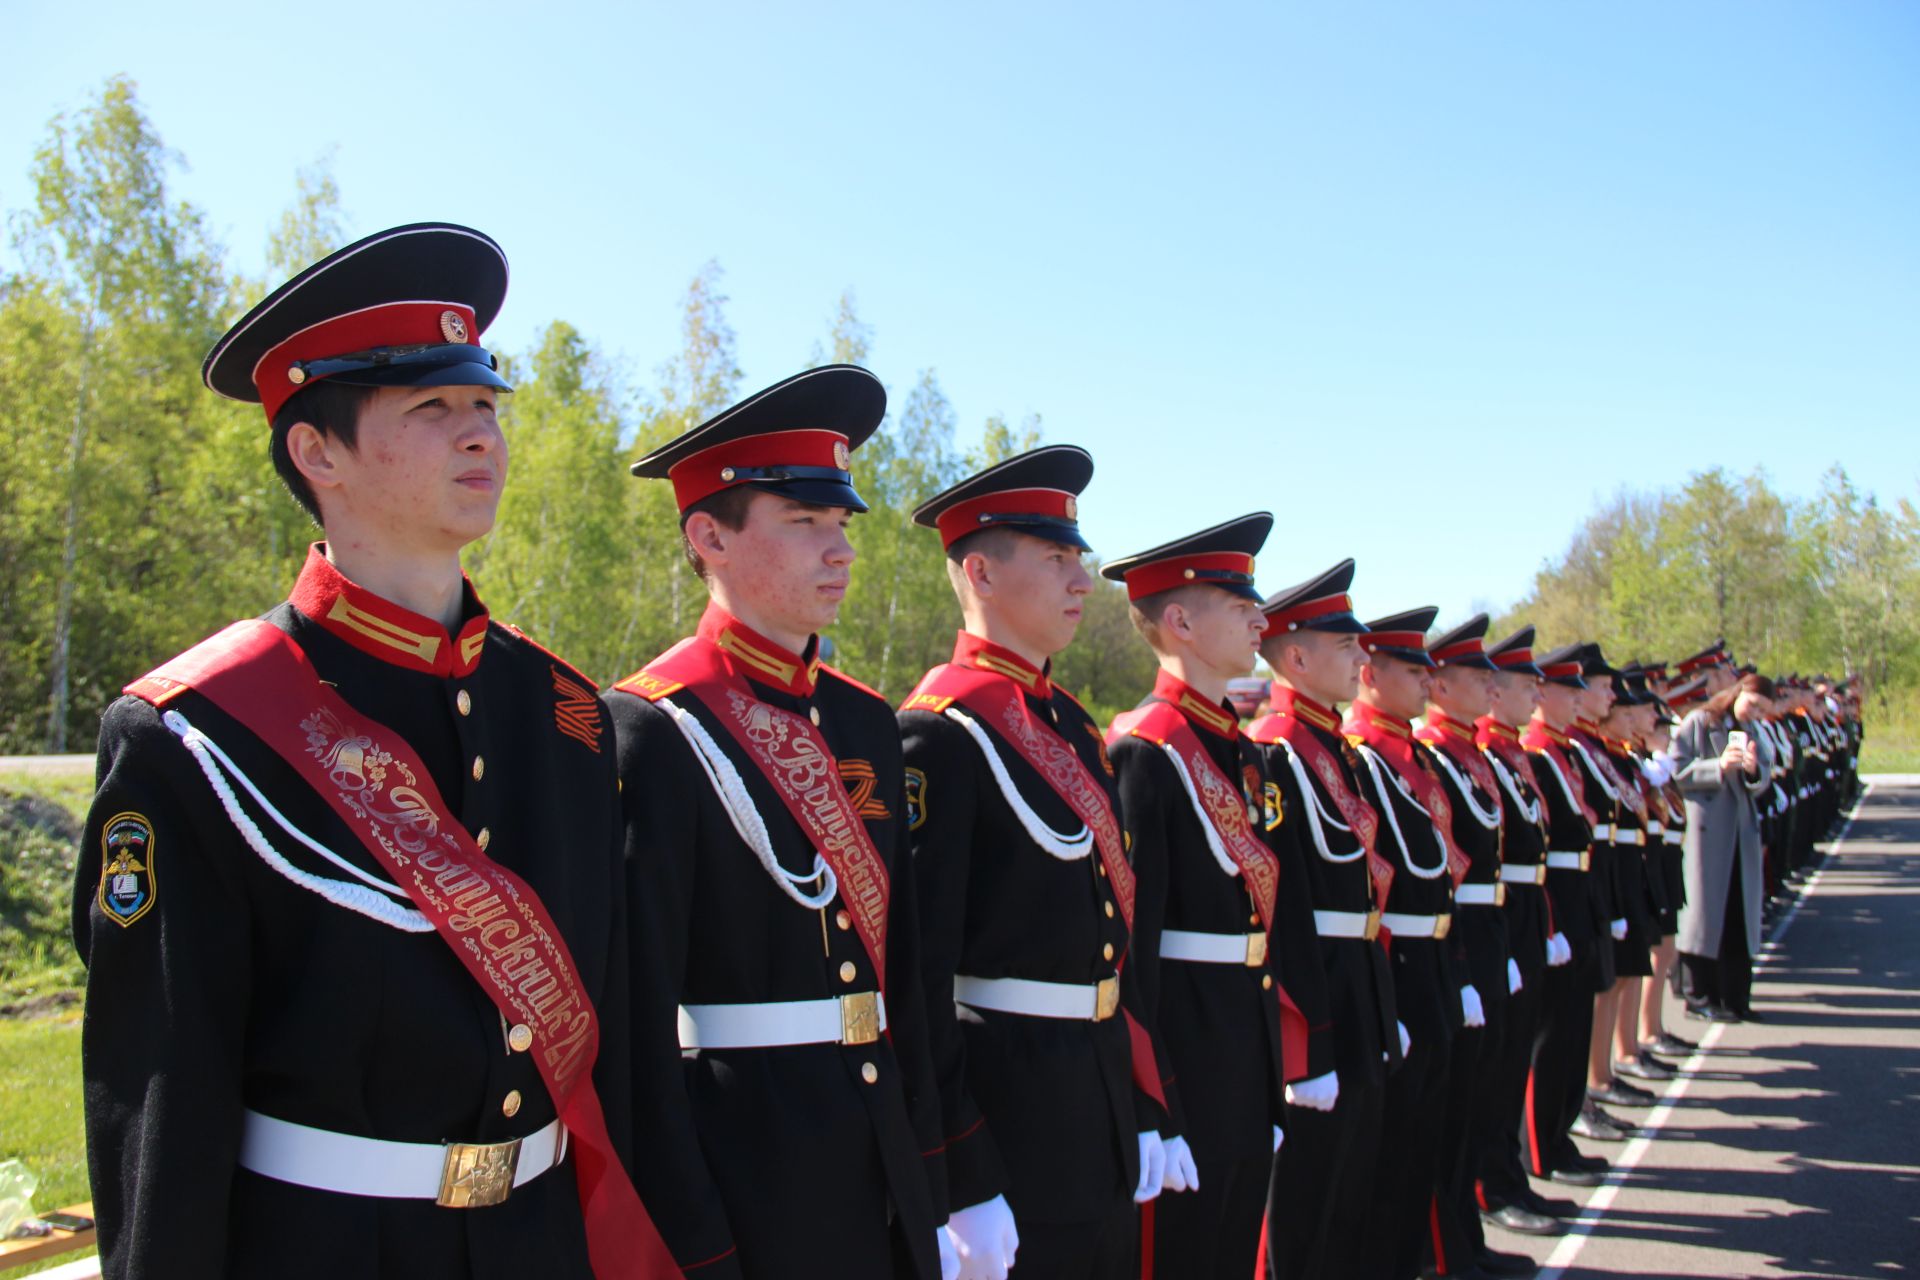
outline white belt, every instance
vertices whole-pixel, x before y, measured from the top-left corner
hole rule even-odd
[[[875,991],[837,997],[798,1001],[680,1006],[678,1022],[681,1049],[720,1050],[832,1043],[853,1045],[873,1043],[888,1026],[883,996]]]
[[[1450,914],[1430,915],[1414,915],[1388,912],[1382,915],[1379,923],[1397,937],[1406,938],[1425,938],[1444,939],[1450,930],[1451,918]]]
[[[990,979],[959,975],[954,978],[954,998],[956,1002],[979,1008],[1028,1016],[1068,1020],[1105,1021],[1118,1012],[1119,992],[1117,975],[1094,984],[1061,983],[1013,978]]]
[[[1663,841],[1670,845],[1679,845],[1684,843],[1684,829],[1668,827],[1663,833]]]
[[[1548,868],[1565,870],[1586,871],[1590,868],[1590,854],[1586,851],[1549,851],[1546,855],[1545,864]]]
[[[1644,832],[1638,829],[1622,828],[1615,828],[1612,839],[1614,844],[1622,846],[1643,846],[1645,842]]]
[[[1611,839],[1613,831],[1611,824],[1594,824],[1592,831],[1592,839],[1598,841]]]
[[[1663,824],[1657,821],[1651,821],[1646,826],[1645,831],[1648,836],[1663,834],[1664,830]]]
[[[1381,918],[1378,912],[1364,912],[1315,909],[1313,913],[1317,935],[1324,938],[1373,939],[1377,936]]]
[[[1463,883],[1455,889],[1455,902],[1459,905],[1477,905],[1498,906],[1503,905],[1505,900],[1504,885],[1499,883]]]
[[[1204,963],[1237,965],[1258,969],[1266,963],[1269,942],[1265,933],[1226,934],[1177,930],[1166,930],[1162,932],[1159,955],[1162,959]]]
[[[1507,883],[1520,883],[1536,885],[1543,884],[1545,880],[1546,863],[1539,864],[1503,864],[1500,870],[1500,879]]]
[[[505,1201],[509,1192],[560,1164],[567,1150],[567,1131],[558,1119],[526,1137],[501,1143],[417,1143],[380,1140],[309,1127],[246,1110],[238,1160],[241,1167],[280,1181],[330,1192],[372,1197],[434,1200],[447,1207],[480,1207]]]

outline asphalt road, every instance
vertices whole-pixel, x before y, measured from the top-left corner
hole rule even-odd
[[[1541,1241],[1490,1229],[1490,1244],[1540,1260],[1543,1280],[1601,1277],[1920,1277],[1920,775],[1881,775],[1875,780],[1843,838],[1789,914],[1776,925],[1759,968],[1754,1004],[1764,1023],[1712,1026],[1685,1019],[1670,999],[1669,1028],[1703,1044],[1651,1110],[1612,1109],[1643,1126],[1643,1136],[1620,1145],[1581,1141],[1583,1149],[1616,1162],[1608,1184],[1591,1192],[1541,1183],[1543,1194],[1580,1199],[1587,1211],[1569,1236]]]

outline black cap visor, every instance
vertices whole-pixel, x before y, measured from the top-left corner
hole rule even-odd
[[[1022,515],[1015,518],[991,520],[980,528],[1006,528],[1049,541],[1075,547],[1086,552],[1092,552],[1090,544],[1086,542],[1075,522]]]
[[[346,385],[374,387],[387,386],[485,386],[511,392],[512,388],[497,371],[495,357],[480,347],[463,343],[414,348],[384,349],[304,362],[301,366],[312,381],[324,380]]]

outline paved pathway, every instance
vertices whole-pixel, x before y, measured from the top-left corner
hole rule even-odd
[[[1883,775],[1875,779],[1850,828],[1791,913],[1781,919],[1761,960],[1754,1001],[1765,1022],[1712,1027],[1682,1018],[1670,1000],[1671,1028],[1703,1044],[1652,1111],[1615,1110],[1654,1131],[1626,1144],[1581,1143],[1617,1164],[1608,1185],[1578,1195],[1588,1210],[1576,1232],[1555,1242],[1490,1231],[1490,1244],[1543,1261],[1542,1280],[1619,1276],[1664,1280],[1669,1277],[1920,1277],[1920,777]],[[1546,1194],[1565,1197],[1572,1189],[1551,1185]]]

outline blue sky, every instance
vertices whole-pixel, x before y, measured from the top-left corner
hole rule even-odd
[[[1363,613],[1436,603],[1448,619],[1514,599],[1596,503],[1622,487],[1664,488],[1716,463],[1805,495],[1836,460],[1886,499],[1920,492],[1920,10],[1905,1],[1126,5],[164,5],[13,0],[0,96],[0,208],[24,204],[29,156],[54,111],[83,104],[109,74],[130,73],[162,136],[187,159],[177,191],[203,208],[240,265],[255,269],[299,168],[330,149],[354,232],[431,217],[472,223],[503,241],[514,264],[513,291],[493,341],[520,348],[550,319],[567,318],[643,382],[676,345],[679,295],[703,261],[720,261],[749,387],[800,368],[847,286],[877,334],[872,364],[902,398],[919,370],[935,368],[971,438],[989,413],[1043,414],[1048,439],[1089,446],[1099,467],[1081,516],[1100,552],[1118,556],[1250,509],[1279,515],[1259,576],[1272,591],[1353,554]]]

